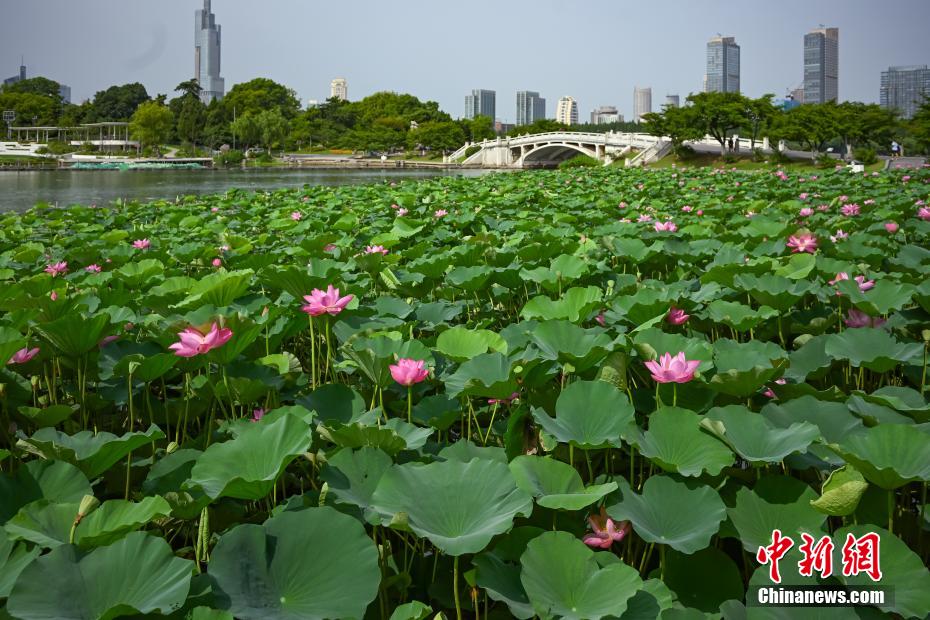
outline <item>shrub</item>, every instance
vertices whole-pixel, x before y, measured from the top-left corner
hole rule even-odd
[[[466,159],[476,153],[480,151],[482,147],[478,145],[472,145],[465,150],[464,154],[464,158]]]
[[[754,148],[752,154],[752,160],[757,163],[761,163],[766,161],[769,159],[767,154],[760,148]]]
[[[772,151],[768,158],[768,162],[775,164],[785,164],[790,162],[790,158],[784,153],[776,149]]]
[[[241,164],[244,158],[243,152],[239,150],[227,150],[214,158],[215,164],[219,166],[227,167]]]
[[[678,159],[686,161],[694,159],[696,155],[696,152],[692,146],[686,144],[682,144],[674,148],[674,152]]]
[[[586,155],[578,155],[562,162],[558,166],[559,169],[566,169],[590,167],[597,167],[601,165],[597,160]]]
[[[836,166],[837,160],[826,153],[822,153],[817,155],[814,161],[816,166],[820,168],[832,168]]]
[[[878,160],[877,155],[874,149],[866,147],[858,147],[853,149],[853,159],[865,165],[875,164]]]

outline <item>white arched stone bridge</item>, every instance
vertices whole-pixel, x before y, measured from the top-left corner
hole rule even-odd
[[[510,167],[517,168],[550,166],[580,154],[596,159],[606,165],[619,158],[626,156],[635,148],[640,152],[628,162],[628,166],[655,160],[666,152],[670,146],[669,140],[647,134],[614,132],[598,133],[560,131],[509,137],[502,137],[477,143],[468,143],[447,157],[446,162],[458,162],[464,165],[478,165],[492,167]],[[481,148],[465,157],[469,149],[476,146]]]

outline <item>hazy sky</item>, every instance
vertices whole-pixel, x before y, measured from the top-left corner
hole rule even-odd
[[[408,92],[435,101],[456,118],[464,113],[464,97],[473,87],[497,90],[497,117],[513,122],[516,90],[538,90],[547,100],[547,115],[552,117],[558,97],[569,94],[578,99],[582,120],[598,105],[615,105],[629,118],[632,114],[633,85],[652,86],[654,110],[662,104],[667,93],[687,94],[702,89],[706,41],[717,33],[735,37],[741,48],[742,92],[753,97],[770,91],[779,96],[802,81],[803,34],[819,24],[840,27],[840,99],[878,101],[880,71],[891,65],[930,64],[930,0],[636,0],[473,0],[453,2],[442,0],[213,0],[213,10],[223,30],[222,73],[227,87],[262,75],[292,87],[303,101],[328,97],[330,80],[338,75],[348,79],[350,100],[381,90]],[[203,0],[0,0],[0,78],[16,74],[23,53],[30,76],[43,75],[72,86],[72,99],[78,103],[110,85],[140,80],[151,95],[168,92],[193,74],[193,15]]]

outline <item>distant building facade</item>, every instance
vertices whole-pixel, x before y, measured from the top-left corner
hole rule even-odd
[[[506,123],[500,120],[496,120],[494,123],[494,129],[495,133],[499,135],[503,135],[508,133],[514,129],[516,125],[512,123]]]
[[[805,102],[803,86],[799,86],[790,92],[789,97],[799,105]]]
[[[899,110],[903,118],[910,119],[914,115],[926,96],[930,96],[930,70],[927,65],[916,65],[912,66],[893,66],[881,73],[880,96],[880,104],[883,108]]]
[[[634,87],[634,111],[633,120],[638,122],[642,120],[642,115],[652,112],[652,94],[651,87],[638,87]]]
[[[623,117],[615,106],[601,106],[591,112],[590,119],[591,124],[607,124],[621,122],[623,121]]]
[[[334,98],[343,101],[348,101],[348,95],[347,80],[344,78],[336,78],[331,81],[330,98]]]
[[[493,120],[496,119],[496,92],[492,90],[480,89],[474,89],[471,93],[465,97],[465,119],[472,119],[478,116],[487,116]]]
[[[27,79],[27,68],[23,62],[21,62],[18,74],[5,79],[3,81],[3,86],[11,85]],[[70,86],[59,83],[59,96],[63,103],[71,103],[71,90]]]
[[[572,96],[565,96],[558,100],[556,112],[556,122],[566,125],[574,125],[578,124],[579,117],[578,112],[578,103]]]
[[[518,91],[516,94],[516,126],[531,124],[538,120],[545,119],[546,100],[540,96],[538,92],[530,91]]]
[[[666,97],[665,106],[675,108],[680,107],[680,96],[676,94],[667,94]]]
[[[706,70],[704,84],[704,92],[740,92],[740,48],[733,37],[725,37],[720,36],[712,38],[707,44],[706,57]]]
[[[804,81],[803,88],[804,92],[803,103],[823,103],[829,101],[838,101],[838,28],[820,28],[811,31],[804,36]]]
[[[211,10],[211,0],[204,0],[203,9],[195,11],[195,76],[201,89],[201,98],[205,105],[216,99],[221,99],[225,93],[225,86],[224,79],[220,76],[221,68],[221,28],[215,21],[215,17]]]

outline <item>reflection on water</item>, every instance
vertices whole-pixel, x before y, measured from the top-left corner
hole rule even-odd
[[[297,188],[305,185],[345,185],[431,178],[439,176],[477,176],[488,172],[480,170],[407,169],[403,170],[354,169],[273,169],[189,170],[79,171],[58,170],[52,171],[0,171],[0,211],[23,211],[40,202],[61,206],[72,204],[105,204],[117,199],[147,201],[161,199],[175,199],[178,195],[220,193],[233,188],[252,190],[292,187]]]

